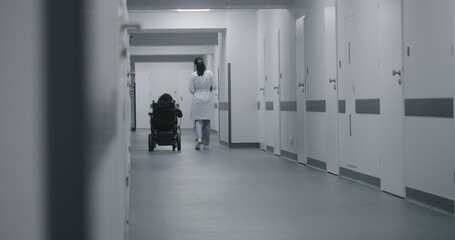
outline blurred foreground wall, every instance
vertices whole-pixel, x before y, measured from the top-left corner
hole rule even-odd
[[[112,1],[106,0],[86,1],[28,0],[0,1],[0,122],[0,239],[16,240],[67,239],[125,239],[127,231],[128,205],[130,100],[127,74],[129,70],[128,37],[124,26],[128,18],[125,0]]]

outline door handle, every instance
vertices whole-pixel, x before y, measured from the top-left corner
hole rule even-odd
[[[280,88],[276,86],[275,85],[274,89],[277,90]]]
[[[350,113],[349,115],[349,131],[351,137],[352,135],[352,117]]]
[[[304,84],[303,83],[299,83],[298,86],[299,87],[304,87]]]
[[[261,88],[258,90],[263,91],[265,90],[265,88]]]
[[[392,73],[393,76],[397,75],[401,76],[401,70],[393,70]]]
[[[335,83],[336,81],[334,77],[333,79],[329,79],[329,83],[333,83],[331,82]]]

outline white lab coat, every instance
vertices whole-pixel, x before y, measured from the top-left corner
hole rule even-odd
[[[189,90],[193,96],[191,109],[190,118],[196,120],[209,120],[212,118],[214,105],[213,95],[210,89],[215,90],[217,89],[217,85],[213,78],[213,74],[210,70],[206,70],[202,76],[198,76],[197,72],[193,72],[190,77]]]

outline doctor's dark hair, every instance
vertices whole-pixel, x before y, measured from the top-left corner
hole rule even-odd
[[[198,76],[202,76],[204,73],[206,69],[206,65],[205,67],[204,62],[202,58],[201,57],[197,57],[194,61],[195,66],[196,64]]]

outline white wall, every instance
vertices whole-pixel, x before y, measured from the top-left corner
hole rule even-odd
[[[193,62],[154,62],[152,63],[136,63],[136,72],[146,72],[149,81],[149,101],[146,105],[150,106],[153,101],[157,102],[159,97],[166,92],[171,95],[178,104],[180,101],[179,96],[187,96],[189,83],[190,73],[193,72]],[[185,104],[181,104],[181,110],[183,111],[182,128],[192,128],[189,118],[190,114],[190,109],[185,109]],[[179,72],[188,72],[188,84],[181,86]],[[137,95],[137,99],[141,101],[147,100],[148,99]],[[183,101],[191,101],[191,99],[186,99],[187,97]],[[186,91],[187,92],[180,93],[180,91]],[[140,101],[135,104],[140,105]],[[148,118],[148,115],[143,116]]]
[[[404,37],[405,47],[410,46],[411,52],[409,57],[405,56],[405,99],[426,98],[453,98],[454,94],[453,65],[452,45],[453,41],[453,24],[452,20],[454,13],[452,9],[452,1],[445,0],[429,2],[425,1],[410,1],[406,0],[404,6]],[[454,199],[454,183],[453,179],[455,156],[453,150],[455,144],[453,127],[454,123],[454,118],[418,117],[405,117],[405,138],[406,186],[440,196]]]
[[[210,55],[206,55],[207,62],[206,60],[207,65],[206,67],[213,72],[214,76],[213,80],[218,83],[218,75],[217,71],[218,67],[217,58],[212,54],[208,54]],[[211,124],[210,126],[211,130],[218,132],[219,110],[219,108],[215,108],[213,114],[213,116],[211,120]],[[213,91],[214,103],[218,105],[219,101],[218,97],[219,99],[218,88],[217,90]]]
[[[231,82],[232,126],[232,143],[258,143],[257,120],[257,61],[257,49],[256,45],[257,33],[257,10],[229,10],[227,14],[226,48],[227,50],[227,60],[231,65]]]
[[[87,6],[88,10],[85,14],[87,35],[89,36],[85,50],[87,61],[86,79],[87,83],[85,100],[87,104],[86,108],[87,120],[87,140],[87,178],[86,182],[88,195],[87,200],[87,209],[80,209],[87,212],[88,239],[104,239],[117,240],[124,239],[126,231],[127,209],[127,192],[126,179],[129,175],[128,156],[129,136],[128,132],[130,127],[127,120],[129,101],[126,71],[128,70],[128,56],[122,56],[118,50],[128,46],[126,29],[119,31],[121,24],[127,21],[126,1],[92,1]]]
[[[0,31],[4,34],[0,34],[0,130],[1,134],[0,143],[0,186],[2,194],[0,194],[0,234],[2,239],[21,240],[39,240],[48,239],[44,236],[46,221],[45,194],[44,178],[45,162],[44,151],[45,147],[43,125],[44,112],[43,93],[45,81],[42,77],[44,55],[41,51],[42,44],[42,12],[40,12],[43,1],[28,0],[0,2]]]
[[[169,93],[173,98],[177,98],[178,93],[179,79],[179,71],[184,71],[193,72],[193,62],[155,62],[153,63],[136,63],[136,71],[147,72],[150,80],[150,103],[153,101],[157,102],[158,98],[164,93]],[[188,81],[190,77],[188,74]]]
[[[220,69],[220,77],[218,81],[219,85],[218,84],[219,103],[224,104],[229,101],[228,96],[228,83],[227,60],[226,56],[227,52],[226,41],[226,32],[220,32],[219,35],[219,44],[216,48],[216,54],[218,61]],[[224,110],[219,110],[219,137],[221,141],[225,142],[229,142],[229,135],[228,122],[229,116],[228,111]]]
[[[180,30],[185,29],[225,29],[227,25],[226,18],[227,13],[223,10],[215,10],[217,11],[201,12],[188,12],[166,11],[149,11],[145,12],[141,11],[132,11],[130,14],[130,21],[140,23],[142,29],[165,30],[176,29]]]
[[[454,84],[453,83],[454,91],[454,97],[455,95],[455,53],[452,58],[452,64],[453,62],[452,69],[452,77]],[[452,19],[452,45],[455,46],[455,17],[453,14]],[[452,13],[455,13],[455,0],[452,0]],[[455,186],[453,189],[453,198],[452,198],[455,202]],[[454,177],[455,179],[455,161],[453,161]],[[454,153],[453,153],[455,156],[455,148],[453,149]],[[455,103],[454,105],[454,113],[455,111]],[[455,135],[455,130],[454,133]]]

